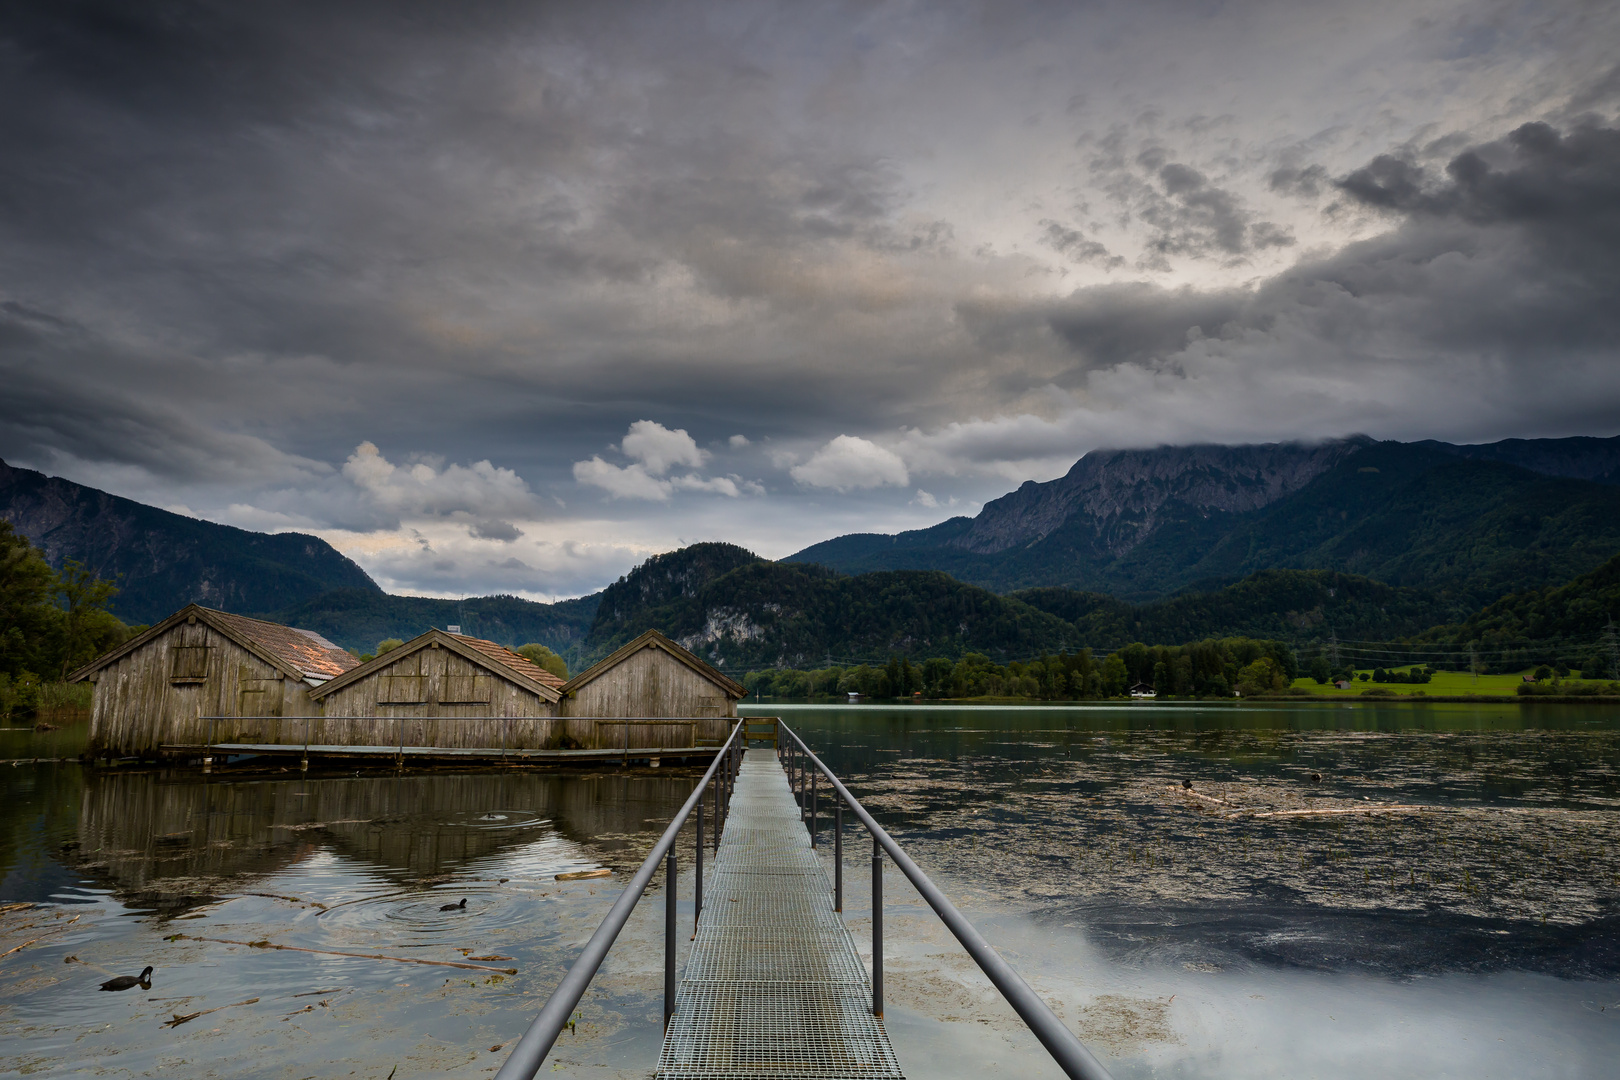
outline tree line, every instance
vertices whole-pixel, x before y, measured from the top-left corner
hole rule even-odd
[[[927,699],[1022,698],[1037,700],[1098,700],[1123,697],[1140,684],[1151,686],[1159,697],[1211,698],[1284,691],[1299,674],[1295,652],[1284,642],[1235,637],[1208,639],[1177,646],[1134,644],[1100,657],[1089,648],[1046,654],[1036,659],[998,663],[982,653],[967,653],[957,658],[934,658],[915,663],[905,656],[891,656],[886,664],[832,665],[814,669],[768,668],[747,672],[741,681],[750,693],[765,697],[812,698],[854,693],[873,698],[922,697]]]
[[[85,690],[61,688],[61,683],[70,672],[117,646],[144,627],[126,625],[107,609],[118,588],[74,560],[67,560],[58,573],[38,550],[7,521],[0,520],[0,716],[30,710],[42,704],[84,703]]]

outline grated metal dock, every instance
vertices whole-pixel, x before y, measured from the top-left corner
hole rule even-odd
[[[747,750],[730,801],[730,812],[717,854],[705,882],[703,910],[658,1063],[656,1077],[671,1080],[733,1080],[739,1078],[839,1080],[884,1080],[903,1077],[881,1020],[872,1015],[872,994],[867,972],[840,914],[832,910],[831,886],[814,850],[775,750]]]

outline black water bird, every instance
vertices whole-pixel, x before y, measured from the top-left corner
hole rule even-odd
[[[139,985],[146,989],[150,987],[149,979],[154,970],[153,966],[146,966],[139,976],[120,976],[101,983],[99,987],[100,991],[124,991]]]
[[[1187,790],[1191,790],[1193,786],[1191,779],[1184,779],[1182,782],[1183,789]]]
[[[1312,772],[1310,775],[1310,781],[1313,783],[1320,783],[1322,779],[1322,775],[1318,772]]]
[[[465,909],[467,902],[467,898],[462,898],[458,904],[446,904],[441,906],[439,910],[443,912],[455,911]]]

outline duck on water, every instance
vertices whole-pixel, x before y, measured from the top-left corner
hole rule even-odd
[[[439,910],[443,912],[462,910],[466,908],[467,899],[463,897],[458,904],[446,904],[441,906]]]
[[[120,976],[101,983],[99,987],[99,991],[124,991],[140,985],[145,990],[151,988],[150,977],[154,970],[153,966],[146,966],[139,976]]]

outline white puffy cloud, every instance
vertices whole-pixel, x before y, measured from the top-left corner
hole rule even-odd
[[[621,451],[628,457],[640,462],[648,474],[661,477],[677,466],[700,468],[709,456],[684,429],[669,429],[652,420],[639,420],[632,423],[621,444]]]
[[[588,460],[573,463],[573,474],[576,481],[601,488],[615,498],[640,499],[656,501],[668,501],[672,488],[670,482],[652,477],[641,463],[635,463],[621,468],[605,461],[599,456],[594,455]]]
[[[601,488],[614,498],[667,502],[676,490],[705,493],[737,498],[743,494],[764,495],[764,486],[736,475],[707,477],[696,471],[670,476],[665,475],[675,466],[700,467],[709,457],[684,429],[669,429],[654,421],[641,420],[632,423],[620,446],[625,455],[636,460],[626,466],[618,466],[594,454],[589,460],[573,463],[573,476],[577,482]]]
[[[733,434],[729,440],[729,444],[732,449],[743,449],[751,445],[751,441],[745,436],[741,434]]]
[[[490,539],[511,539],[516,529],[505,519],[532,517],[538,514],[538,500],[515,470],[497,467],[486,459],[467,466],[457,465],[438,467],[426,460],[407,465],[392,464],[371,441],[364,441],[357,447],[342,467],[341,474],[359,494],[361,500],[378,515],[395,520],[450,519],[472,523],[473,535]]]
[[[857,436],[839,435],[821,447],[804,463],[793,467],[789,471],[794,480],[808,486],[827,488],[842,492],[854,489],[878,488],[885,485],[906,486],[909,482],[909,474],[905,462],[894,452]]]

